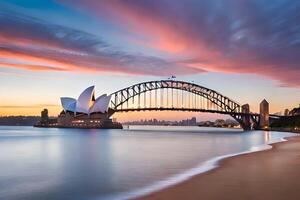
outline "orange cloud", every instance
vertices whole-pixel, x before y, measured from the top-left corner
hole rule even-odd
[[[60,68],[54,67],[45,66],[39,65],[33,65],[23,64],[19,64],[3,62],[0,61],[0,67],[4,67],[5,68],[9,67],[19,69],[29,70],[34,71],[67,71],[65,70]]]
[[[13,52],[6,50],[0,49],[0,59],[9,59],[14,61],[15,63],[6,62],[0,61],[1,68],[2,67],[10,67],[14,68],[30,70],[35,71],[68,71],[80,68],[80,67],[66,63],[61,62],[46,58],[38,57],[18,52]],[[37,63],[35,64],[24,64],[24,62],[26,63],[30,62],[31,63]]]

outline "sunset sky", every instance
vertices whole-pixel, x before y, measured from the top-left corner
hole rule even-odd
[[[51,116],[57,115],[61,110],[60,101],[61,96],[77,97],[81,91],[91,85],[95,85],[97,94],[110,93],[133,84],[150,80],[160,80],[175,75],[178,80],[193,81],[198,84],[215,90],[243,104],[249,103],[252,111],[257,112],[259,102],[265,98],[270,102],[270,109],[273,113],[296,107],[300,102],[300,1],[294,0],[187,0],[181,1],[165,0],[1,0],[0,8],[0,115],[39,115],[42,108],[48,108]],[[181,119],[191,116],[202,118],[214,117],[206,114],[184,113],[175,116],[168,113],[133,113],[126,116],[118,116],[121,120],[157,117],[167,119]]]

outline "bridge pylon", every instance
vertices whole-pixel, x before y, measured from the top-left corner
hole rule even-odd
[[[260,116],[259,123],[260,129],[265,129],[269,128],[269,103],[264,99],[260,104]]]
[[[243,129],[246,130],[251,130],[251,126],[250,115],[249,116],[250,112],[250,108],[249,104],[246,104],[242,105],[242,113],[246,114],[242,116],[242,124],[241,124]]]

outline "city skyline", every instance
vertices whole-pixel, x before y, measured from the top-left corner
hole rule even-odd
[[[42,2],[33,0],[25,1],[12,0],[8,2],[0,2],[0,76],[0,115],[39,115],[42,108],[48,108],[50,115],[55,116],[61,111],[60,96],[78,96],[81,90],[91,85],[96,85],[98,94],[110,93],[139,82],[164,79],[174,75],[180,80],[193,81],[198,84],[215,90],[242,104],[249,103],[252,111],[258,112],[260,102],[264,99],[269,100],[271,113],[279,112],[297,107],[300,101],[299,61],[300,43],[299,26],[296,24],[300,3],[296,1],[256,1],[196,1],[174,2],[169,0],[159,1],[137,1],[133,2],[121,1],[55,1],[47,0]],[[173,112],[150,113],[146,112],[126,113],[126,117],[117,115],[120,120],[146,118],[170,119],[174,120],[191,117],[195,113],[180,113],[180,116],[174,116]],[[205,119],[220,118],[218,115],[204,114],[196,114]]]

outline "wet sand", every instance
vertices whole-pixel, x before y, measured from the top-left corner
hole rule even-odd
[[[151,200],[202,200],[288,200],[296,200],[300,199],[300,137],[288,138],[288,142],[274,144],[272,149],[264,151],[242,155],[225,159],[219,163],[220,167],[206,173],[195,176],[186,181],[157,192],[138,199]]]

